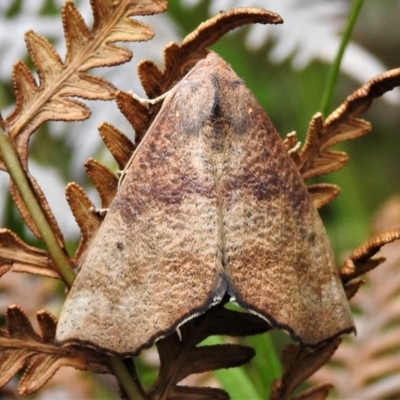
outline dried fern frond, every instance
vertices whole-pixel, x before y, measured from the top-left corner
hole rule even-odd
[[[347,157],[344,153],[329,151],[327,149],[343,141],[356,138],[370,131],[371,128],[369,123],[358,118],[362,114],[369,109],[374,99],[381,96],[385,93],[400,85],[400,67],[386,72],[373,78],[352,94],[347,97],[346,101],[324,120],[321,114],[316,114],[310,123],[309,129],[305,143],[299,154],[297,162],[302,176],[306,180],[316,176],[334,171],[342,167],[347,161]]]
[[[208,337],[214,335],[244,336],[264,333],[271,329],[270,325],[255,315],[225,309],[221,304],[209,310],[204,314],[186,323],[175,333],[157,342],[157,349],[159,353],[161,365],[158,377],[148,394],[149,398],[197,399],[201,398],[208,399],[229,399],[228,393],[220,389],[199,387],[178,386],[178,383],[189,375],[224,368],[230,368],[242,365],[248,362],[255,354],[252,348],[236,344],[229,344],[205,346],[196,346]]]
[[[400,296],[400,242],[396,241],[384,247],[382,252],[388,259],[381,267],[369,272],[364,278],[365,284],[363,288],[351,302],[356,311],[357,338],[348,338],[342,344],[332,358],[332,364],[328,364],[316,373],[311,379],[312,383],[332,382],[336,389],[337,397],[343,399],[392,399],[400,397],[400,364],[398,354],[400,347]],[[400,198],[396,197],[389,201],[378,214],[375,220],[375,229],[378,238],[394,236],[392,234],[378,233],[390,229],[392,233],[400,230],[392,228],[400,225]],[[375,263],[367,260],[376,260],[385,261],[385,256],[372,254],[377,250],[372,244],[366,252],[367,246],[360,246],[359,250],[364,249],[363,254],[368,255],[364,259],[364,263],[360,270],[364,272]],[[343,276],[354,278],[354,274],[347,274]],[[341,271],[349,271],[345,261],[345,268]],[[356,250],[349,258],[352,261]]]
[[[9,307],[6,314],[7,330],[0,329],[0,387],[4,386],[16,373],[23,368],[24,372],[19,382],[18,391],[21,396],[26,396],[40,389],[55,373],[61,366],[70,366],[80,370],[88,370],[99,373],[106,373],[110,371],[105,356],[88,349],[76,349],[70,348],[64,349],[55,345],[56,318],[46,311],[38,311],[37,318],[40,330],[40,335],[35,332],[29,320],[20,307],[14,305]]]
[[[160,71],[151,61],[146,60],[141,62],[138,67],[139,76],[143,87],[149,98],[156,98],[167,91],[180,79],[186,74],[187,70],[191,67],[199,60],[205,57],[208,52],[207,48],[213,44],[224,35],[230,31],[244,25],[257,23],[266,24],[280,24],[284,22],[278,14],[259,8],[244,7],[221,12],[216,16],[209,19],[201,24],[192,32],[185,37],[180,45],[174,42],[169,44],[164,50],[164,71]]]
[[[139,3],[132,0],[124,0],[117,2],[110,2],[106,0],[93,0],[92,7],[94,20],[92,29],[89,29],[73,3],[69,1],[64,4],[62,10],[63,27],[67,46],[67,53],[64,62],[47,39],[30,31],[26,35],[27,47],[39,78],[38,84],[32,74],[23,62],[15,63],[13,74],[13,80],[16,97],[16,107],[2,123],[10,141],[14,147],[23,166],[27,171],[27,149],[30,136],[43,122],[50,120],[74,121],[88,118],[90,114],[88,107],[74,98],[111,100],[115,97],[116,88],[106,80],[90,74],[86,71],[95,67],[114,66],[130,60],[132,53],[114,42],[140,41],[150,39],[154,32],[147,25],[129,18],[135,15],[145,15],[158,13],[165,10],[167,4],[162,0],[146,0]],[[63,239],[59,228],[43,194],[31,175],[27,174],[31,187],[40,203],[42,210],[50,224],[61,248],[64,247]],[[11,182],[11,191],[13,198],[27,225],[39,239],[41,236],[14,182]],[[0,169],[7,170],[4,160],[0,160]]]
[[[284,368],[284,373],[281,379],[274,381],[271,393],[270,400],[284,400],[289,398],[292,400],[324,400],[332,386],[331,384],[323,383],[293,397],[290,397],[296,388],[329,360],[332,355],[336,350],[341,342],[341,338],[336,338],[315,349],[311,349],[303,348],[298,345],[289,345],[284,348],[282,352],[281,358]]]
[[[89,29],[73,3],[69,1],[64,4],[62,10],[63,27],[67,46],[66,57],[64,63],[51,44],[44,38],[30,31],[26,35],[27,47],[39,77],[39,84],[36,83],[32,74],[21,61],[14,66],[13,79],[17,102],[15,107],[5,121],[9,136],[14,140],[22,161],[26,162],[26,148],[29,135],[43,122],[49,120],[81,120],[89,117],[89,108],[70,97],[80,97],[86,99],[95,99],[110,100],[114,98],[115,87],[105,80],[87,73],[91,69],[96,67],[113,66],[129,61],[132,55],[130,51],[113,43],[118,42],[149,40],[153,34],[152,29],[143,23],[130,19],[131,16],[153,14],[165,11],[166,3],[161,0],[149,0],[138,2],[131,0],[112,2],[105,0],[93,0],[92,7],[94,20],[92,29]],[[0,165],[3,170],[5,165]]]
[[[347,153],[329,150],[332,146],[344,141],[357,138],[371,131],[370,123],[358,118],[362,114],[369,109],[374,99],[400,85],[400,69],[398,68],[386,72],[371,79],[347,98],[345,102],[324,120],[321,112],[314,115],[310,123],[305,142],[300,151],[289,152],[292,158],[296,164],[304,180],[335,171],[343,167],[348,161]],[[330,202],[339,192],[338,186],[325,184],[321,186],[310,186],[310,193],[314,200],[317,209]],[[297,143],[296,135],[292,133],[285,140],[286,146],[290,148]]]
[[[18,272],[27,272],[54,278],[60,278],[58,273],[54,267],[46,251],[29,246],[25,243],[13,232],[7,229],[0,229],[0,277],[5,273],[9,271]]]

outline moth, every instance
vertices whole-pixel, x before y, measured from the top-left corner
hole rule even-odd
[[[272,326],[288,331],[293,339],[306,346],[315,346],[341,334],[354,330],[351,314],[335,265],[332,250],[323,225],[300,175],[267,115],[236,73],[216,53],[209,53],[168,94],[159,113],[133,155],[125,177],[94,240],[83,261],[79,273],[62,309],[56,333],[57,341],[64,345],[87,345],[111,354],[124,356],[135,355],[158,339],[171,333],[187,320],[205,312],[227,295],[242,308],[267,320]]]

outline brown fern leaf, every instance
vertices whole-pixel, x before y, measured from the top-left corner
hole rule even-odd
[[[188,69],[201,59],[209,52],[205,49],[213,44],[226,33],[238,27],[248,24],[258,23],[267,24],[281,24],[283,21],[279,15],[263,9],[246,7],[244,8],[238,8],[224,12],[221,12],[216,16],[200,24],[198,28],[185,37],[180,46],[174,42],[170,43],[164,50],[164,57],[165,67],[163,73],[150,61],[146,60],[140,63],[138,67],[139,75],[143,87],[146,93],[149,98],[156,98],[171,88],[177,80],[181,79],[186,73]]]
[[[348,97],[344,103],[329,116],[324,120],[320,113],[316,114],[311,120],[305,143],[303,147],[298,154],[292,154],[293,159],[297,165],[304,179],[305,180],[334,171],[345,165],[348,159],[347,155],[342,152],[331,151],[327,149],[343,141],[356,138],[369,132],[372,129],[369,123],[357,117],[363,113],[371,106],[373,99],[378,97],[400,85],[400,67],[386,72],[373,78]]]
[[[324,384],[306,391],[295,397],[290,397],[296,388],[329,360],[338,347],[341,342],[341,338],[336,338],[323,345],[316,349],[311,349],[291,344],[285,347],[282,352],[281,358],[284,368],[284,373],[282,378],[274,381],[271,391],[270,400],[284,400],[289,399],[296,400],[305,399],[303,400],[319,399],[323,400],[327,397],[329,389],[331,388],[331,384]]]
[[[180,326],[179,331],[157,342],[157,347],[160,357],[161,366],[157,380],[149,391],[149,398],[186,399],[229,399],[227,393],[219,389],[196,387],[182,387],[177,384],[189,375],[224,368],[229,368],[246,364],[254,355],[254,350],[248,347],[230,344],[207,346],[196,346],[208,337],[214,335],[245,336],[266,332],[271,328],[266,322],[254,315],[228,310],[219,305],[209,310],[204,314]]]
[[[68,52],[64,63],[50,43],[44,38],[30,31],[26,35],[27,46],[39,77],[39,84],[37,84],[32,74],[22,62],[17,63],[14,68],[13,79],[17,101],[16,106],[5,121],[10,137],[15,143],[23,163],[26,164],[28,138],[40,124],[48,120],[83,120],[91,114],[86,106],[71,97],[108,100],[114,99],[115,87],[105,80],[86,73],[90,68],[117,65],[129,60],[132,55],[128,49],[112,44],[118,41],[139,41],[151,39],[153,32],[147,25],[130,19],[134,15],[145,15],[158,13],[165,10],[167,4],[162,0],[147,0],[138,2],[131,0],[124,0],[117,2],[106,0],[92,0],[92,6],[94,19],[93,28],[89,30],[74,4],[69,1],[64,4],[62,11],[63,23]],[[0,168],[5,169],[3,164]]]
[[[110,204],[115,196],[118,186],[118,180],[116,176],[106,167],[97,161],[93,159],[88,159],[85,163],[85,169],[87,174],[93,183],[100,196],[102,208],[107,208]]]
[[[20,369],[26,368],[19,382],[18,392],[22,396],[26,396],[40,389],[55,373],[61,366],[69,366],[81,370],[88,370],[99,373],[105,373],[109,372],[107,361],[104,356],[88,349],[77,349],[70,348],[66,349],[56,346],[54,340],[57,320],[53,315],[46,311],[40,311],[37,315],[40,331],[40,335],[35,332],[29,320],[20,307],[13,305],[8,307],[6,316],[7,324],[7,330],[0,329],[0,387],[4,386]]]
[[[224,390],[215,388],[207,387],[200,387],[180,386],[176,386],[172,388],[167,398],[169,400],[229,400],[230,398],[228,394]]]
[[[379,399],[395,399],[400,398],[400,362],[399,358],[400,342],[400,242],[396,241],[385,246],[382,251],[388,260],[380,267],[370,271],[365,278],[366,284],[360,292],[352,300],[351,304],[357,311],[355,316],[358,334],[356,338],[349,337],[342,344],[332,358],[333,364],[329,363],[321,369],[309,380],[314,383],[332,382],[336,390],[335,398],[372,400]],[[387,202],[378,214],[375,224],[375,230],[378,238],[397,236],[398,229],[392,229],[400,224],[400,197],[395,197]],[[373,244],[374,238],[365,246],[360,246],[353,254],[365,254],[365,262],[371,259],[377,250]],[[375,243],[380,246],[381,240],[377,239]],[[381,233],[389,229],[389,235]],[[353,276],[346,274],[346,279]]]
[[[113,156],[121,170],[125,167],[129,160],[136,146],[121,132],[116,128],[110,124],[106,123],[102,123],[99,129],[99,133],[103,141]]]
[[[307,187],[309,194],[313,200],[314,206],[317,210],[331,201],[340,193],[340,189],[338,186],[331,184],[314,184]],[[300,165],[301,161],[300,156],[297,150],[300,144],[298,140],[296,132],[290,132],[286,137],[283,142],[289,154],[295,163],[296,165]]]
[[[376,236],[366,242],[353,251],[341,267],[339,271],[340,276],[344,284],[357,277],[364,274],[379,265],[387,259],[379,254],[376,253],[385,245],[400,239],[400,227],[392,230]]]
[[[315,184],[307,186],[308,191],[313,201],[314,207],[318,209],[327,204],[331,201],[340,193],[340,189],[338,186],[331,184]]]
[[[291,398],[291,400],[324,400],[328,397],[329,391],[334,387],[330,384],[320,384],[322,385],[317,385],[312,387]]]
[[[7,128],[3,117],[0,111],[0,129],[3,129],[1,130],[6,131]]]
[[[81,239],[73,261],[77,264],[91,240],[95,235],[101,223],[101,219],[99,215],[94,212],[94,206],[82,188],[74,182],[67,184],[66,191],[66,197],[69,204],[70,208],[81,231]]]
[[[7,229],[0,229],[0,276],[9,271],[18,272],[24,272],[36,274],[59,279],[60,277],[57,271],[53,266],[48,254],[46,251],[29,246],[25,243],[13,232]]]
[[[141,143],[140,142],[147,131],[152,121],[155,117],[160,108],[160,104],[149,105],[149,107],[145,106],[141,103],[129,93],[123,91],[119,91],[116,95],[116,102],[119,109],[126,118],[133,128],[135,132],[135,144]]]
[[[338,186],[330,184],[314,184],[307,187],[309,194],[313,200],[314,206],[317,210],[331,201],[340,193],[340,189]],[[292,132],[288,134],[283,142],[289,154],[292,158],[296,165],[300,165],[301,161],[297,149],[299,147],[300,143],[297,138],[296,132]]]

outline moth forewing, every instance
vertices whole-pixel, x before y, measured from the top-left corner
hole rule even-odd
[[[267,116],[248,89],[227,64],[216,53],[210,53],[174,88],[166,99],[160,112],[132,158],[124,179],[82,266],[63,308],[57,330],[57,340],[63,344],[85,344],[113,354],[132,355],[149,346],[156,340],[172,332],[187,319],[206,311],[227,293],[242,307],[263,317],[276,327],[288,330],[294,339],[306,345],[315,345],[354,329],[347,301],[335,268],[331,248],[321,221],[299,174]]]

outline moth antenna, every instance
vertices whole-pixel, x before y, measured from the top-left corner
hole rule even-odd
[[[89,211],[98,215],[101,217],[104,217],[107,213],[109,209],[110,208],[103,208],[91,207],[90,206]]]
[[[140,97],[131,91],[129,91],[132,97],[143,105],[147,107],[149,107],[149,105],[154,105],[160,102],[161,101],[163,101],[170,92],[171,91],[168,91],[157,97],[153,99],[145,99]]]

